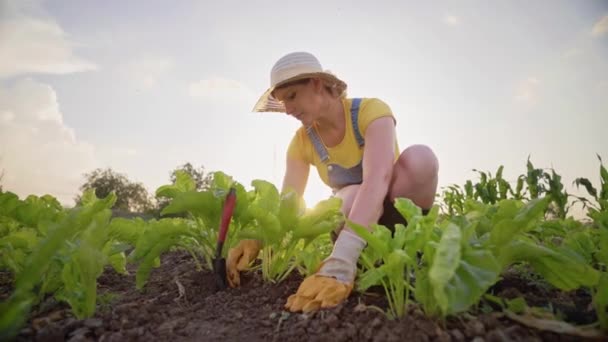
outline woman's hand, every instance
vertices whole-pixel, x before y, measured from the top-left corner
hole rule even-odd
[[[227,279],[229,286],[233,288],[240,286],[240,272],[248,269],[250,264],[257,258],[262,245],[260,241],[251,239],[247,239],[239,242],[237,246],[229,250],[226,262]]]
[[[348,298],[352,290],[357,270],[357,261],[361,252],[367,243],[353,232],[349,230],[343,229],[335,243],[332,253],[322,264],[319,270],[313,275],[306,278],[295,293],[288,298],[285,308],[293,312],[300,311],[306,312],[313,311],[323,308],[328,308],[336,306]]]

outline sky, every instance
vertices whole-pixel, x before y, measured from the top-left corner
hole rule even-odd
[[[493,172],[503,164],[505,177],[512,181],[525,171],[528,155],[535,166],[555,169],[571,192],[578,193],[570,184],[578,177],[585,177],[599,185],[599,163],[596,154],[608,159],[608,1],[407,1],[184,1],[0,0],[0,154],[1,186],[21,196],[51,194],[71,206],[86,173],[98,168],[110,168],[145,186],[150,193],[169,181],[170,171],[187,162],[210,171],[223,171],[248,187],[253,179],[266,179],[281,188],[288,142],[300,124],[296,119],[280,113],[252,113],[252,106],[270,84],[270,70],[277,59],[291,51],[311,51],[326,68],[348,83],[349,97],[376,97],[388,103],[397,119],[397,135],[401,149],[413,144],[427,144],[440,159],[439,188],[478,179],[474,169]],[[312,168],[305,197],[309,206],[331,194]]]

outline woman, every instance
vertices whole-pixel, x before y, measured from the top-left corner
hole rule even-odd
[[[294,52],[284,56],[276,62],[271,72],[271,87],[263,94],[254,107],[254,112],[284,112],[300,121],[303,125],[295,134],[288,149],[286,170],[282,190],[292,189],[303,197],[309,174],[310,165],[314,165],[323,182],[333,189],[335,195],[343,200],[342,210],[348,219],[367,227],[374,223],[390,226],[404,221],[393,206],[393,200],[398,197],[409,198],[421,208],[428,209],[433,205],[438,181],[438,161],[431,149],[422,145],[414,145],[400,152],[395,130],[396,121],[388,105],[376,98],[352,99],[346,97],[347,84],[330,73],[323,70],[316,57],[307,52]],[[335,306],[346,299],[353,288],[359,255],[367,243],[347,227],[338,227],[332,254],[325,260],[317,273],[305,279],[296,293],[288,298],[286,308],[292,311],[311,311]],[[227,265],[230,286],[239,286],[239,274],[258,254],[260,247],[258,241],[246,240],[228,252]]]

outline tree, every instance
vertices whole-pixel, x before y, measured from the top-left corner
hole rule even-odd
[[[204,169],[203,165],[196,169],[189,161],[184,164],[179,166],[170,172],[170,180],[172,184],[176,182],[176,175],[178,171],[184,171],[190,175],[195,182],[197,191],[203,190],[209,187],[212,180],[209,174],[205,175]],[[162,197],[157,197],[156,200],[157,203],[155,211],[156,216],[159,216],[161,211],[170,203],[170,199]],[[168,215],[168,217],[181,217],[186,214],[175,214],[173,215]]]
[[[110,168],[103,170],[98,168],[90,173],[84,175],[86,182],[79,188],[83,192],[89,189],[95,189],[95,193],[98,198],[104,198],[112,192],[115,192],[117,199],[113,209],[117,211],[136,212],[143,213],[153,210],[154,206],[148,192],[142,184],[130,181],[124,174],[117,173]],[[81,194],[75,198],[76,203],[81,203]]]
[[[184,171],[192,177],[196,184],[196,190],[200,191],[209,187],[211,180],[209,177],[209,175],[205,176],[204,168],[202,165],[199,169],[194,168],[190,162],[188,162],[178,167],[172,171],[170,177],[171,183],[174,183],[176,179],[176,173],[179,171]]]

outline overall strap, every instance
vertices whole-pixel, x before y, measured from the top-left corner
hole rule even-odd
[[[306,128],[306,132],[312,142],[314,147],[322,162],[326,162],[329,158],[327,150],[317,133],[312,125]],[[359,146],[364,146],[364,140],[360,132],[358,124],[358,117],[361,100],[361,98],[354,98],[352,102],[351,109],[351,120],[355,137]]]
[[[313,126],[312,125],[306,128],[306,132],[310,139],[313,144],[314,147],[322,162],[326,162],[329,158],[328,152],[327,151],[325,147]]]
[[[361,98],[354,98],[352,102],[351,109],[351,120],[355,137],[359,146],[363,146],[364,144],[364,140],[360,132],[358,124],[358,119],[359,107],[361,102]]]

